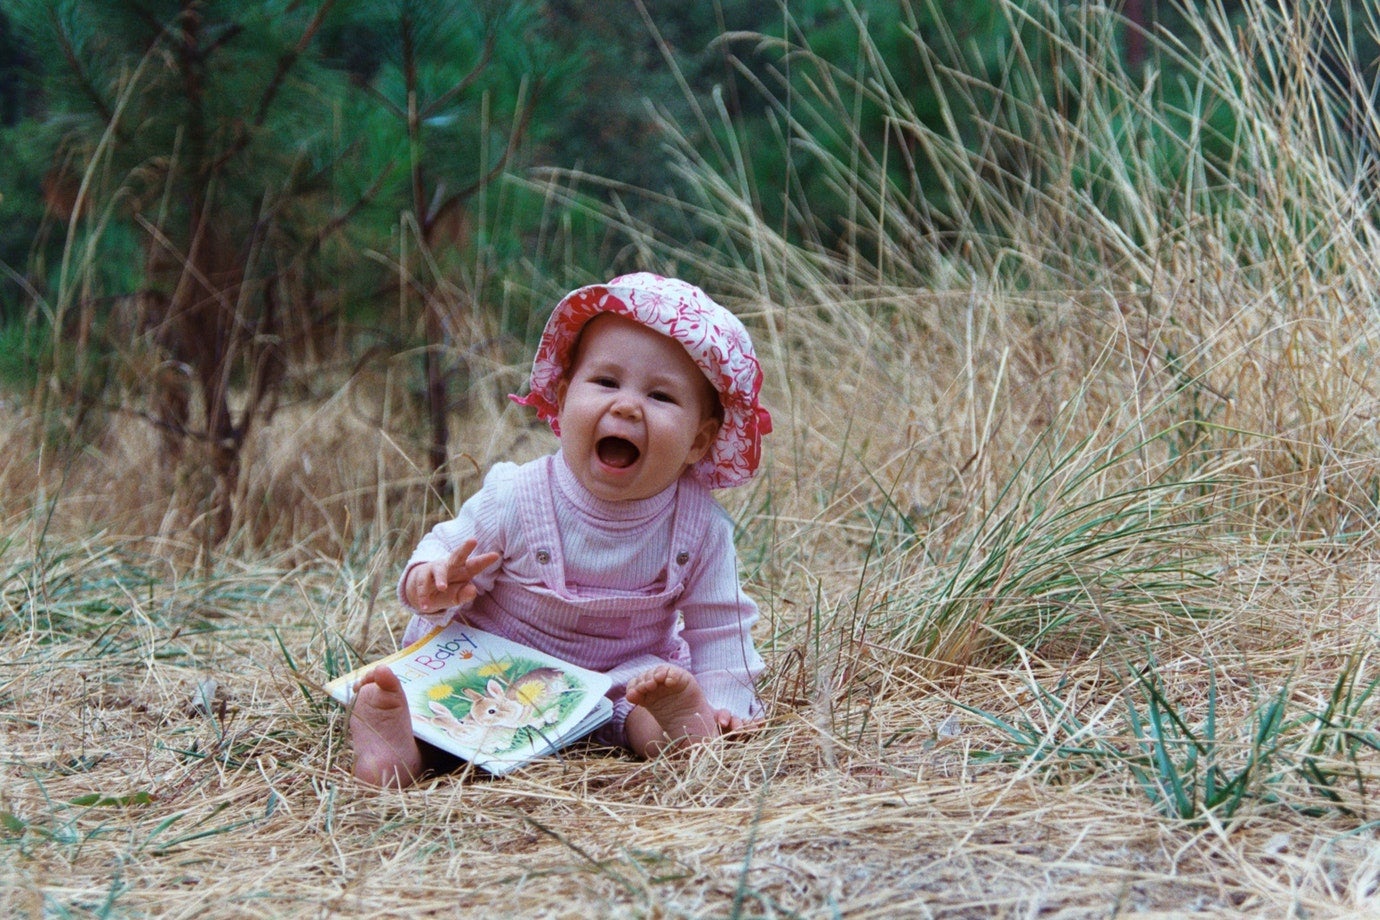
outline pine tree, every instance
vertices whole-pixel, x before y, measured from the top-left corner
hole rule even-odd
[[[556,62],[542,35],[544,4],[522,0],[367,0],[354,6],[351,18],[328,38],[334,59],[350,72],[363,97],[353,105],[359,123],[368,124],[369,144],[394,152],[395,176],[406,177],[379,198],[379,209],[395,207],[412,235],[399,268],[406,301],[419,308],[424,345],[425,398],[431,430],[428,452],[436,489],[444,490],[450,436],[451,380],[445,369],[446,357],[468,347],[467,336],[475,335],[474,308],[475,291],[455,282],[469,272],[475,233],[474,203],[518,159],[533,127],[533,117],[545,103],[545,117],[553,117],[551,102],[566,85],[562,78],[571,65]]]
[[[331,160],[316,107],[324,95],[344,93],[344,81],[313,64],[312,42],[336,1],[252,3],[210,0],[149,0],[139,3],[95,3],[72,0],[25,0],[12,7],[15,21],[44,67],[45,114],[58,139],[43,188],[51,209],[70,223],[69,239],[85,246],[83,258],[66,258],[49,284],[55,340],[54,380],[63,380],[73,401],[99,399],[109,379],[90,371],[91,329],[106,318],[97,311],[113,303],[134,303],[135,332],[163,357],[150,368],[148,407],[142,413],[162,431],[165,459],[175,463],[191,448],[214,477],[203,511],[205,540],[217,544],[230,530],[243,446],[253,426],[270,415],[285,366],[283,343],[284,312],[303,300],[290,289],[309,282],[310,257],[348,215],[330,212],[325,176]],[[88,265],[124,259],[119,240],[135,239],[141,264],[125,271],[133,292],[93,291]],[[73,327],[77,338],[72,348],[61,344]]]

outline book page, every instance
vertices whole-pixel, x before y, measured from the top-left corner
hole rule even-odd
[[[416,736],[498,773],[549,752],[591,731],[611,716],[611,707],[604,695],[611,683],[608,677],[479,630],[453,622],[395,654],[328,683],[327,689],[335,698],[347,703],[360,676],[378,664],[387,664],[403,684]]]

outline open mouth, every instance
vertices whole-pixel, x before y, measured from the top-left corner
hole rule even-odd
[[[596,443],[596,450],[599,460],[608,467],[619,469],[627,468],[635,463],[640,455],[639,449],[628,440],[616,437],[603,437]]]

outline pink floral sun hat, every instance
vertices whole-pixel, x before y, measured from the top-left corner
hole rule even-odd
[[[761,437],[771,431],[771,415],[758,403],[763,376],[747,331],[737,317],[708,297],[700,288],[681,280],[643,272],[616,277],[607,283],[585,286],[566,295],[556,306],[545,328],[534,359],[527,396],[511,396],[516,403],[534,408],[539,418],[549,422],[559,437],[557,393],[582,327],[597,314],[611,313],[630,319],[680,343],[717,390],[723,410],[723,421],[714,444],[692,470],[710,489],[741,485],[753,476],[760,462]]]

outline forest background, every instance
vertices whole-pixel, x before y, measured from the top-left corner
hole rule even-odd
[[[1368,2],[1078,3],[1008,0],[952,4],[871,0],[547,2],[5,0],[0,6],[0,520],[0,908],[36,916],[212,913],[237,916],[482,909],[509,915],[721,916],[1108,916],[1130,911],[1273,916],[1365,915],[1380,908],[1377,836],[1380,502],[1377,13]],[[412,542],[474,489],[491,463],[550,452],[551,436],[510,404],[551,303],[570,288],[638,268],[688,277],[741,315],[759,344],[775,426],[761,477],[721,498],[736,519],[746,587],[761,604],[768,728],[672,762],[639,763],[588,747],[495,783],[461,773],[402,794],[363,790],[348,778],[341,712],[319,692],[322,681],[392,648],[400,627],[390,588]]]

